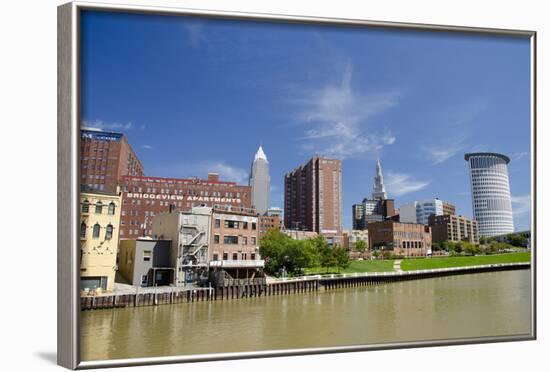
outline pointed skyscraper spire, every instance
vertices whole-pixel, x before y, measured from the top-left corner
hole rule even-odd
[[[374,180],[373,192],[372,195],[373,199],[378,199],[385,200],[387,199],[387,195],[384,184],[381,165],[380,160],[377,160],[376,169],[376,174]]]
[[[251,186],[252,196],[252,203],[257,212],[262,215],[266,212],[269,206],[270,192],[270,186],[269,163],[261,145],[255,155],[254,160],[252,163],[251,168],[249,184]]]

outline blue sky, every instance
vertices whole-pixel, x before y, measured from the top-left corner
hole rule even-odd
[[[481,151],[501,152],[512,158],[509,168],[516,231],[529,228],[530,205],[530,47],[528,38],[519,38],[411,31],[193,18],[113,13],[85,12],[82,18],[81,48],[82,104],[81,117],[83,125],[124,132],[143,163],[147,175],[173,177],[205,176],[210,171],[218,172],[226,179],[246,184],[252,158],[259,145],[263,146],[270,162],[272,184],[271,205],[283,207],[283,175],[316,154],[340,158],[343,162],[343,218],[345,227],[351,227],[351,205],[371,194],[376,158],[381,159],[387,190],[398,206],[411,201],[436,197],[455,203],[460,214],[472,215],[467,163],[463,159],[464,152]]]

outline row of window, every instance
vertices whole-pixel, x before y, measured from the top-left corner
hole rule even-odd
[[[82,213],[89,213],[90,203],[88,200],[84,200],[81,207]],[[114,202],[112,202],[108,204],[107,213],[110,215],[114,215],[115,213],[116,206]],[[100,214],[103,212],[103,208],[104,206],[102,202],[98,201],[95,205],[95,212],[96,214]]]
[[[224,235],[223,238],[223,244],[235,244],[233,245],[239,244],[239,239],[240,237],[241,244],[244,245],[248,245],[248,237],[244,236],[236,236]],[[220,235],[215,234],[217,235],[214,235],[214,243],[219,245],[220,241]],[[250,244],[255,246],[257,242],[257,238],[253,236],[254,237],[250,237]]]
[[[233,253],[231,257],[232,257],[233,262],[234,261],[240,260],[239,259],[239,253]],[[222,258],[225,261],[229,260],[229,254],[226,252],[224,252]],[[247,260],[247,253],[241,253],[240,255],[241,255],[240,259],[243,260]],[[213,255],[213,261],[219,261],[219,254],[215,253]],[[250,260],[255,260],[256,258],[256,254],[251,252],[250,256]]]
[[[248,222],[246,221],[225,220],[224,220],[224,227],[227,228],[239,229],[242,223],[242,228],[244,229],[248,229]],[[220,229],[221,225],[221,219],[215,219],[215,227]],[[256,222],[252,222],[251,224],[251,228],[252,230],[256,230],[257,226]]]
[[[93,227],[92,232],[92,238],[96,239],[100,237],[101,227],[97,222]],[[112,237],[113,233],[113,225],[110,224],[106,226],[105,231],[105,239],[109,241]],[[87,230],[87,226],[84,220],[81,224],[80,229],[80,237],[82,238],[86,238]]]

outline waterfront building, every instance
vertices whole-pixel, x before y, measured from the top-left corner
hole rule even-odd
[[[355,244],[359,241],[363,241],[368,245],[369,240],[368,239],[368,230],[358,230],[353,229],[353,230],[343,230],[344,241],[343,248],[350,250],[355,250]]]
[[[260,258],[259,247],[259,217],[254,213],[250,213],[238,211],[233,211],[231,207],[220,209],[213,209],[211,232],[212,230],[212,235],[210,247],[209,262],[210,269],[216,271],[223,271],[232,278],[251,278],[263,276],[264,260]]]
[[[80,194],[80,289],[85,291],[94,290],[112,291],[114,287],[117,261],[117,253],[121,207],[121,195],[96,190],[88,191],[84,188]]]
[[[478,244],[479,242],[479,234],[477,221],[462,216],[450,215],[452,214],[436,215],[432,214],[429,218],[429,225],[432,231],[432,242],[452,241],[456,242],[463,241],[467,241],[471,243]]]
[[[285,200],[284,223],[285,227],[292,230],[314,231],[324,236],[330,245],[335,244],[341,244],[342,236],[342,178],[341,161],[324,157],[316,156],[306,163],[293,170],[285,175]]]
[[[479,232],[480,236],[488,237],[510,233],[514,231],[510,189],[507,165],[510,160],[508,156],[495,153],[466,153],[465,158],[469,165],[471,190],[473,210],[473,217],[478,222]]]
[[[260,146],[251,165],[251,169],[249,183],[250,188],[251,186],[252,202],[253,207],[259,215],[263,215],[267,212],[270,200],[270,184],[269,163],[265,154],[261,146]]]
[[[374,178],[373,189],[371,198],[364,198],[361,204],[354,204],[352,207],[352,212],[353,230],[363,230],[367,229],[369,223],[383,221],[396,215],[396,213],[393,199],[388,199],[383,180],[382,170],[380,161],[378,159],[376,166],[376,173]]]
[[[281,221],[278,215],[268,216],[270,215],[259,215],[258,217],[259,231],[259,237],[260,239],[264,237],[267,233],[268,231],[273,230],[281,230]]]
[[[150,238],[133,239],[121,240],[119,245],[118,260],[118,270],[122,278],[129,284],[142,287],[159,286],[166,286],[175,284],[175,277],[176,265],[175,261],[176,255],[172,254],[172,246],[170,240],[154,240]]]
[[[422,224],[412,223],[403,223],[390,220],[370,223],[368,229],[369,246],[371,251],[386,252],[396,255],[401,255],[407,257],[414,257],[425,256],[431,253],[432,241],[431,232],[431,228]]]
[[[82,129],[80,132],[81,136],[80,147],[81,145],[80,168],[80,184],[86,186],[87,189],[92,189],[114,193],[121,182],[123,176],[142,176],[144,172],[143,166],[130,145],[127,138],[124,134],[96,129]]]
[[[171,260],[175,269],[175,274],[174,283],[178,286],[182,286],[199,282],[201,279],[206,280],[208,277],[209,247],[211,243],[212,207],[194,207],[190,210],[186,211],[173,211],[170,213],[161,213],[154,216],[152,225],[153,237],[155,239],[171,241],[171,252],[172,256]]]
[[[283,232],[282,233],[290,237],[295,240],[305,240],[317,237],[320,235],[316,232],[312,231],[297,230],[285,229],[281,231]]]
[[[433,214],[437,216],[444,215],[456,215],[456,208],[453,204],[441,200],[437,198],[433,199],[430,199],[412,202],[404,205],[399,208],[400,212],[400,222],[416,223],[420,223],[425,225],[429,225],[429,217]]]
[[[122,207],[120,235],[121,239],[134,239],[145,236],[152,236],[152,222],[155,215],[172,211],[188,211],[197,206],[222,207],[228,206],[240,210],[252,211],[251,190],[250,186],[242,186],[232,182],[220,181],[218,173],[209,173],[207,179],[191,178],[184,179],[137,176],[125,176],[122,180]]]

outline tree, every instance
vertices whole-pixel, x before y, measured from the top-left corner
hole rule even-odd
[[[348,267],[350,265],[350,261],[349,256],[345,249],[344,249],[340,247],[337,247],[332,250],[336,263],[340,273],[340,269],[344,269]]]
[[[528,243],[528,239],[524,236],[520,234],[508,234],[507,239],[508,243],[516,247],[527,247]]]
[[[320,266],[326,268],[326,269],[327,274],[331,267],[336,267],[338,264],[338,262],[332,248],[331,249],[328,245],[321,247],[320,254]]]
[[[359,252],[364,253],[368,247],[368,243],[363,240],[357,240],[354,244],[354,249]]]

